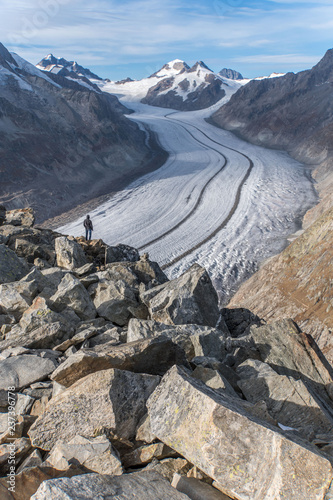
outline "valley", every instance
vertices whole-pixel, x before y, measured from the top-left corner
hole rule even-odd
[[[316,195],[312,183],[309,169],[282,152],[267,149],[246,143],[229,132],[217,129],[205,120],[221,105],[221,101],[208,109],[189,112],[168,112],[164,109],[143,104],[131,96],[118,94],[120,101],[136,112],[129,117],[140,124],[143,130],[147,127],[156,134],[161,145],[169,154],[169,160],[160,168],[142,177],[90,212],[95,226],[94,238],[101,238],[108,244],[124,243],[149,253],[151,259],[159,261],[169,278],[177,277],[196,261],[207,268],[219,293],[221,304],[226,303],[231,295],[245,279],[254,273],[262,261],[281,251],[286,245],[286,238],[298,229],[303,214],[316,203]],[[58,228],[61,232],[78,236],[83,234],[82,218]],[[111,85],[107,84],[107,91],[120,89]]]

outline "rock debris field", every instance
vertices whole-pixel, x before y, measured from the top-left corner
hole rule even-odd
[[[302,332],[290,318],[269,325],[246,309],[219,309],[217,293],[206,270],[196,263],[171,282],[157,264],[128,245],[108,246],[101,240],[87,241],[34,227],[34,215],[31,209],[8,211],[0,208],[0,500],[111,500],[229,500],[328,500],[333,498],[332,478],[333,442],[333,398],[332,369],[310,336]]]

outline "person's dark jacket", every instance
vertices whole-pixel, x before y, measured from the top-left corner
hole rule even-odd
[[[93,225],[91,220],[88,216],[84,221],[84,223],[83,224],[86,230],[93,230]]]

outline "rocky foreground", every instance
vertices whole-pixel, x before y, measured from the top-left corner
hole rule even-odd
[[[284,319],[269,325],[246,309],[219,309],[216,292],[205,269],[195,264],[179,278],[169,281],[157,264],[126,245],[111,247],[98,240],[87,242],[35,227],[32,210],[0,211],[0,475],[0,500],[82,499],[201,500],[330,500],[333,496],[330,488],[333,476],[333,388],[332,368],[310,336],[302,332],[292,320]]]

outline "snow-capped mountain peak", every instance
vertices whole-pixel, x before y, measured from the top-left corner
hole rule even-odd
[[[179,74],[190,69],[190,68],[187,64],[187,63],[179,59],[175,59],[175,60],[169,62],[164,65],[163,66],[160,70],[152,74],[150,78],[156,77],[159,78],[171,77]]]
[[[88,69],[81,66],[75,60],[69,61],[63,58],[56,58],[51,52],[37,64],[36,67],[41,70],[49,72],[55,74],[59,74],[63,76],[68,76],[68,72],[71,73],[76,73],[80,77],[95,80],[102,80],[100,77],[93,73]]]

